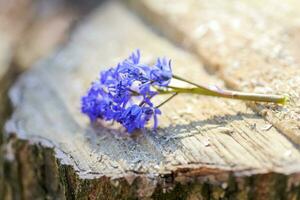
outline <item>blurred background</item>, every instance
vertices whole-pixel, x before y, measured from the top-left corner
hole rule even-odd
[[[72,28],[76,22],[84,17],[92,9],[102,1],[87,0],[83,1],[77,0],[53,0],[49,1],[45,0],[0,0],[0,71],[4,71],[9,65],[13,65],[19,69],[17,70],[22,70],[31,65],[40,58],[46,55],[59,45],[63,43],[67,38]]]

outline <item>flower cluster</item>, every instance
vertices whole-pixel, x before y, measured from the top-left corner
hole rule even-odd
[[[121,62],[116,66],[100,73],[100,77],[94,82],[93,82],[86,95],[82,97],[81,104],[81,109],[84,114],[88,115],[91,121],[94,121],[98,119],[111,120],[116,121],[123,125],[127,130],[129,132],[139,129],[144,128],[148,121],[152,119],[154,120],[154,128],[157,128],[157,115],[161,113],[159,109],[155,107],[151,100],[157,93],[154,87],[167,87],[172,77],[171,62],[165,58],[158,58],[155,64],[151,66],[140,62],[140,50],[135,51],[128,58]]]
[[[272,102],[284,105],[289,99],[283,95],[273,95],[249,93],[219,89],[203,86],[181,77],[172,74],[170,59],[162,58],[158,58],[154,65],[148,65],[140,62],[141,55],[139,50],[131,54],[128,58],[121,62],[116,66],[102,72],[97,80],[93,82],[86,95],[81,98],[81,109],[84,114],[88,115],[91,121],[99,119],[110,121],[117,121],[126,128],[128,132],[132,132],[136,129],[144,128],[147,123],[153,118],[154,124],[154,129],[157,128],[157,115],[162,114],[158,108],[170,100],[178,94],[183,93],[229,98],[262,102]],[[173,94],[158,106],[154,106],[152,99],[157,94]],[[192,85],[194,87],[182,88],[169,85],[172,78]]]

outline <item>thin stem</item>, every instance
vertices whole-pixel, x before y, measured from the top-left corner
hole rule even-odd
[[[146,103],[144,99],[143,101],[140,102],[139,106],[142,106]],[[149,100],[154,96],[148,96]]]
[[[177,95],[179,93],[174,93],[173,95],[168,98],[160,104],[157,106],[155,107],[158,108],[160,107],[169,101]]]
[[[200,85],[196,83],[195,83],[183,78],[176,75],[172,75],[173,78],[179,80],[190,84],[195,86],[199,88],[207,89],[209,88]]]
[[[129,91],[133,93],[134,96],[138,96],[139,94],[139,93],[129,88]]]
[[[161,106],[165,103],[170,100],[179,93],[186,93],[203,95],[219,97],[235,99],[243,100],[248,101],[267,102],[271,102],[280,104],[284,104],[288,101],[288,97],[287,96],[279,95],[272,95],[264,94],[250,93],[234,91],[229,90],[225,90],[218,88],[214,88],[214,89],[199,85],[176,75],[173,75],[173,78],[190,84],[196,86],[195,88],[182,88],[170,86],[166,86],[166,90],[158,87],[155,87],[155,88],[159,94],[174,94],[169,98],[157,107]],[[139,94],[133,93],[134,96],[137,96]]]
[[[158,90],[159,94],[163,94],[178,93],[184,93],[197,94],[211,96],[227,98],[235,99],[252,101],[265,102],[270,102],[282,104],[285,104],[288,99],[286,96],[278,95],[270,95],[262,94],[250,93],[240,92],[236,91],[224,90],[217,88],[218,89],[198,88],[187,88],[169,87],[173,89],[171,90]]]

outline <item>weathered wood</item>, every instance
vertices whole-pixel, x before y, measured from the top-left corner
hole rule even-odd
[[[11,136],[9,142],[14,148],[7,149],[7,163],[13,166],[8,174],[13,185],[12,193],[26,199],[43,198],[96,199],[118,199],[150,197],[157,199],[193,199],[210,198],[214,199],[225,198],[263,199],[280,198],[299,198],[299,180],[300,152],[296,147],[265,120],[250,110],[241,102],[186,95],[179,96],[162,108],[163,114],[160,118],[160,125],[157,132],[145,131],[131,137],[115,126],[103,124],[92,127],[87,118],[80,113],[80,97],[102,68],[114,65],[136,48],[140,48],[144,54],[143,61],[150,62],[159,55],[172,58],[174,72],[199,83],[222,85],[222,82],[208,75],[196,58],[173,45],[150,30],[134,15],[117,2],[109,2],[98,9],[77,29],[65,47],[24,74],[11,90],[10,95],[14,108],[13,116],[6,126],[6,131],[18,137]],[[162,101],[165,97],[158,97],[157,102]],[[18,184],[13,180],[22,180]]]
[[[143,0],[141,1],[132,1],[132,4],[140,14],[145,16],[149,21],[158,26],[160,30],[166,34],[175,41],[194,51],[205,63],[206,68],[210,71],[220,76],[230,88],[246,91],[253,91],[267,93],[273,93],[288,94],[290,97],[290,103],[284,108],[280,108],[273,106],[258,104],[249,104],[254,110],[262,115],[272,124],[295,142],[300,144],[300,116],[299,112],[300,106],[299,96],[300,92],[299,43],[298,35],[299,31],[299,10],[300,6],[299,1],[292,0],[285,2],[275,0],[253,1],[225,1],[215,0],[209,1],[189,0],[181,2],[173,1],[161,1]]]

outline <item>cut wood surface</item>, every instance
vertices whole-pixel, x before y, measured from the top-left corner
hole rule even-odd
[[[166,56],[172,59],[174,73],[199,83],[223,86],[223,82],[208,74],[197,58],[173,45],[169,41],[155,33],[136,16],[118,2],[110,1],[97,9],[79,25],[66,46],[22,75],[10,92],[10,98],[13,104],[13,115],[6,125],[6,131],[29,143],[18,141],[13,136],[10,140],[10,145],[17,147],[10,151],[12,163],[18,161],[18,173],[11,175],[23,180],[12,189],[21,191],[21,196],[25,199],[33,199],[45,195],[51,198],[89,199],[119,199],[143,197],[178,199],[220,198],[225,197],[265,199],[280,198],[299,198],[300,153],[298,148],[267,121],[247,107],[243,102],[213,98],[188,95],[180,95],[163,107],[158,131],[153,133],[150,128],[129,137],[120,127],[106,124],[91,125],[86,117],[80,113],[80,98],[86,91],[90,84],[98,75],[99,71],[115,65],[130,54],[130,52],[138,48],[142,51],[144,61],[150,63],[158,56]],[[166,97],[160,97],[155,100],[160,103]],[[46,147],[54,148],[54,154]],[[54,174],[50,178],[47,170]],[[273,106],[279,113],[280,107]]]
[[[171,1],[165,0],[161,1],[144,0],[140,1],[132,1],[132,6],[142,15],[158,27],[163,32],[175,41],[196,53],[203,61],[206,68],[224,80],[226,85],[234,89],[267,93],[289,94],[290,100],[288,105],[282,108],[267,105],[249,104],[254,110],[262,115],[272,124],[296,143],[300,144],[300,103],[299,99],[300,91],[300,83],[299,34],[300,26],[299,15],[300,3],[296,0],[284,1],[271,0],[257,1],[228,1],[217,0],[207,1],[203,0]]]

